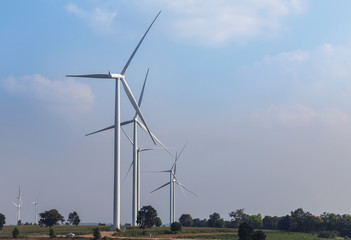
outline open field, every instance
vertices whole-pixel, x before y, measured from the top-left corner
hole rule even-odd
[[[143,235],[143,231],[141,229],[134,227],[128,227],[124,230],[118,233],[108,232],[111,226],[100,226],[100,230],[102,231],[102,236],[107,236],[111,238],[150,239],[173,239],[177,238],[182,239],[231,239],[238,240],[237,229],[229,228],[183,228],[183,232],[176,234],[170,233],[169,227],[155,227],[147,230],[147,234]],[[317,235],[302,233],[296,233],[276,231],[268,230],[264,230],[267,236],[266,240],[321,240],[326,238],[318,238]],[[76,234],[76,237],[83,238],[92,238],[93,229],[97,226],[65,226],[63,225],[54,227],[55,232],[58,237],[65,237],[66,233],[72,232]],[[38,238],[47,238],[48,234],[49,228],[32,225],[27,226],[18,226],[20,233],[20,238],[29,238],[33,239]],[[0,238],[10,238],[13,230],[15,226],[4,226],[3,230],[0,233]]]

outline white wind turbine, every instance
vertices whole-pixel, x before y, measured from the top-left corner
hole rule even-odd
[[[128,124],[133,123],[133,140],[130,139],[128,135],[124,131],[122,127],[122,129],[125,134],[133,147],[133,161],[131,165],[133,168],[133,180],[132,203],[132,226],[137,226],[136,220],[137,222],[137,214],[140,209],[140,152],[152,150],[156,150],[158,148],[152,148],[142,149],[138,148],[137,139],[137,125],[139,125],[143,130],[147,132],[147,128],[138,120],[138,116],[137,111],[134,116],[132,120],[125,121],[120,124],[121,127]],[[148,68],[145,78],[139,99],[138,104],[139,109],[142,102],[145,87],[149,71]],[[156,140],[173,158],[174,156],[162,142],[151,132],[149,132],[155,141]],[[114,125],[91,133],[85,135],[87,136],[107,130],[112,129],[116,126]],[[131,166],[127,173],[128,174],[131,168]]]
[[[21,220],[21,216],[20,213],[23,202],[21,197],[20,188],[19,186],[19,193],[17,197],[16,196],[17,200],[17,204],[13,202],[14,205],[17,209],[16,217],[17,221],[17,223]]]
[[[127,70],[129,65],[145,37],[155,21],[161,12],[161,10],[154,19],[134,50],[132,54],[125,65],[120,74],[111,74],[110,72],[107,74],[100,74],[78,75],[67,75],[67,77],[77,77],[92,78],[96,78],[115,79],[115,116],[114,123],[115,128],[114,135],[114,185],[113,210],[113,224],[112,228],[115,230],[120,228],[120,124],[121,126],[120,117],[120,86],[119,82],[121,81],[128,98],[141,120],[144,124],[147,131],[150,135],[154,143],[155,142],[147,126],[142,113],[138,106],[136,101],[125,79],[125,74]]]
[[[169,182],[168,182],[152,191],[150,192],[152,193],[168,185],[170,185],[170,224],[172,224],[175,220],[175,187],[174,187],[176,182],[177,183],[181,189],[184,195],[185,196],[186,196],[183,189],[187,190],[188,191],[194,195],[197,196],[199,196],[193,192],[181,183],[179,181],[176,176],[176,168],[177,162],[184,149],[187,146],[185,145],[182,149],[179,155],[176,153],[174,164],[172,165],[171,169],[162,171],[153,171],[156,172],[166,172],[170,173],[170,178]]]
[[[37,199],[33,202],[31,203],[34,205],[35,209],[35,222],[33,223],[38,224],[38,207],[37,209],[38,201],[38,196]]]

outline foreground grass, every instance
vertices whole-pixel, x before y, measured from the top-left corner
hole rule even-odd
[[[49,228],[47,227],[41,227],[37,225],[24,225],[20,226],[4,226],[2,230],[0,232],[0,237],[11,237],[13,229],[16,227],[18,228],[20,233],[19,237],[43,236],[47,236],[49,232]],[[98,226],[72,226],[60,225],[58,226],[54,226],[53,228],[57,236],[58,235],[65,235],[68,233],[72,232],[76,234],[77,235],[82,235],[91,234],[93,233],[93,229],[97,227]],[[100,230],[102,231],[106,231],[110,230],[110,226],[100,226]]]
[[[147,232],[143,234],[143,230],[137,227],[127,227],[120,232],[115,233],[114,235],[120,237],[130,237],[143,239],[150,238],[161,238],[172,239],[176,238],[183,239],[181,238],[194,239],[227,239],[238,240],[237,229],[229,228],[202,228],[184,227],[182,232],[177,234],[173,234],[168,227],[154,227],[145,231]],[[41,237],[48,236],[49,228],[47,227],[42,227],[34,225],[28,225],[26,226],[4,226],[3,230],[0,233],[0,238],[6,238],[11,237],[14,227],[18,227],[20,233],[20,237]],[[266,240],[327,240],[324,238],[318,238],[317,235],[302,233],[285,232],[269,230],[264,230],[267,236]],[[69,226],[62,225],[53,227],[56,235],[64,235],[70,232],[72,232],[79,236],[80,235],[85,235],[92,234],[94,229],[98,226]],[[110,226],[100,226],[100,231],[110,231]],[[342,238],[337,238],[341,240]]]

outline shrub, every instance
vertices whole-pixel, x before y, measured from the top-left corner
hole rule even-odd
[[[252,238],[253,233],[253,229],[250,225],[246,223],[241,223],[243,224],[240,224],[238,231],[238,235],[240,240],[251,240]]]
[[[162,222],[160,218],[158,217],[156,217],[155,222],[155,226],[158,227],[162,225]]]
[[[55,232],[53,228],[49,228],[49,237],[52,238],[56,238],[56,236]]]
[[[178,222],[173,222],[170,226],[170,228],[173,233],[180,232],[182,231],[182,225]]]
[[[95,228],[93,233],[94,239],[101,239],[101,235],[100,230],[99,228]]]
[[[266,239],[266,235],[263,231],[259,230],[257,231],[255,231],[252,236],[252,240],[264,240]]]
[[[12,232],[12,236],[13,238],[17,238],[19,234],[19,230],[16,226]]]
[[[338,232],[336,231],[323,231],[319,233],[318,236],[320,238],[329,238],[333,239],[337,237],[338,236]]]

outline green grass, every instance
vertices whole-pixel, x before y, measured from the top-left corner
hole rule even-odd
[[[166,235],[165,238],[174,239],[174,238],[203,239],[229,239],[238,240],[237,229],[231,228],[201,228],[183,227],[183,230],[180,235],[171,233],[170,228],[168,227],[155,227],[146,230],[146,234],[143,236],[143,230],[137,227],[127,227],[123,230],[115,234],[116,236],[125,237],[134,237],[133,240],[139,237],[142,239],[149,238],[150,234],[157,239],[157,235]],[[48,236],[49,231],[49,227],[42,227],[34,225],[27,225],[25,226],[4,226],[3,230],[0,233],[0,238],[11,237],[14,227],[18,227],[20,233],[20,237]],[[318,238],[316,234],[284,232],[271,230],[264,230],[267,236],[266,240],[327,240],[324,238]],[[93,229],[98,226],[71,226],[61,225],[54,227],[56,235],[64,235],[70,232],[72,232],[78,235],[85,235],[93,233]],[[110,231],[110,226],[99,226],[100,231]],[[200,233],[207,233],[210,235],[203,235]],[[336,238],[341,240],[342,238]]]
[[[41,227],[37,225],[24,225],[20,226],[4,226],[2,230],[0,232],[0,237],[11,237],[13,229],[16,227],[18,228],[20,233],[19,237],[26,237],[42,235],[48,235],[49,231],[49,227]],[[71,232],[75,233],[77,235],[82,235],[89,234],[93,233],[93,229],[97,227],[98,226],[74,226],[58,225],[60,226],[55,226],[53,227],[56,234],[57,235],[64,235]],[[100,230],[102,231],[106,231],[110,230],[110,226],[100,226]]]

